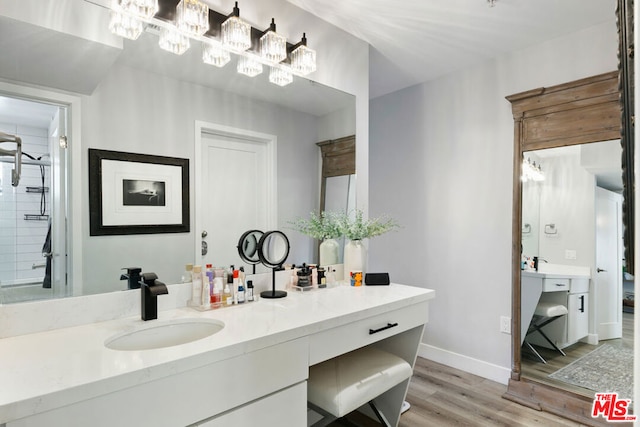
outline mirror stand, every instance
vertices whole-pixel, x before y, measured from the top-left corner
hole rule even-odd
[[[261,292],[260,296],[263,298],[272,299],[283,298],[287,296],[287,291],[276,290],[276,272],[283,270],[282,266],[288,256],[290,248],[289,241],[285,234],[280,231],[269,231],[260,238],[257,249],[259,258],[263,265],[272,269],[272,289]]]

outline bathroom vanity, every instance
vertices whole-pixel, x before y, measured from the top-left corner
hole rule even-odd
[[[565,306],[569,313],[545,327],[545,332],[556,345],[562,349],[586,337],[589,332],[589,286],[590,278],[589,269],[584,267],[575,267],[545,271],[522,271],[521,276],[521,308],[522,312],[521,327],[521,345],[525,337],[538,302],[550,302]],[[548,343],[537,334],[533,334],[526,339],[533,344],[549,347]]]
[[[199,311],[186,307],[160,311],[157,320],[145,322],[136,316],[0,339],[0,427],[6,422],[6,427],[70,425],[112,426],[116,425],[157,426],[307,426],[306,385],[309,366],[367,345],[378,346],[405,359],[413,366],[429,312],[429,301],[435,297],[435,291],[415,287],[393,284],[389,286],[361,287],[339,286],[305,293],[290,292],[286,298],[275,300],[260,299],[256,302],[209,311]],[[125,351],[106,348],[104,342],[121,334],[173,322],[190,321],[220,322],[224,327],[208,337],[176,346],[147,350]],[[408,384],[408,379],[401,392],[391,391],[381,396],[379,404],[393,425],[397,424]]]

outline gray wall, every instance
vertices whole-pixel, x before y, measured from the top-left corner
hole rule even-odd
[[[510,105],[505,96],[539,87],[558,84],[617,69],[617,40],[613,6],[610,22],[502,57],[453,74],[372,100],[370,107],[370,214],[374,216],[386,213],[397,219],[404,226],[400,231],[372,239],[369,245],[369,271],[389,271],[393,281],[436,289],[436,300],[432,307],[419,354],[506,383],[511,365],[511,336],[499,332],[499,317],[511,315],[511,233],[513,157],[513,122]]]
[[[200,120],[270,134],[277,135],[278,225],[283,228],[298,215],[305,216],[318,205],[318,183],[317,124],[320,118],[262,102],[258,102],[231,94],[167,78],[159,75],[121,66],[114,66],[92,95],[84,98],[82,107],[83,177],[88,177],[87,148],[94,148],[186,158],[190,158],[191,233],[124,236],[89,236],[88,215],[83,222],[83,294],[122,289],[126,282],[119,281],[120,267],[139,266],[145,271],[153,271],[168,283],[178,282],[185,263],[194,261],[194,239],[199,230],[194,230],[194,168],[197,161],[194,157],[195,120]],[[309,262],[313,249],[312,243],[299,234],[290,233],[292,251],[291,262]],[[84,179],[83,194],[88,194],[88,182]],[[88,212],[88,201],[83,199],[84,209]],[[229,202],[221,199],[221,205]]]

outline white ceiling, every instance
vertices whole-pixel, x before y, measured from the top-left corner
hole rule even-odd
[[[616,0],[497,0],[493,8],[485,0],[286,0],[362,39],[370,44],[370,97],[374,98],[415,84],[424,82],[486,60],[615,19]]]

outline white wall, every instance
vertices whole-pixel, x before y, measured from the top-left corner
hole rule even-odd
[[[435,289],[437,298],[431,309],[430,320],[425,332],[421,354],[435,360],[506,383],[511,368],[511,336],[499,332],[499,317],[511,314],[511,232],[513,157],[513,122],[510,105],[505,96],[538,87],[554,85],[617,69],[617,40],[614,18],[610,22],[502,57],[430,82],[408,88],[371,101],[370,122],[370,215],[386,213],[397,219],[403,227],[400,231],[373,239],[369,246],[369,271],[389,271],[394,281]]]
[[[542,185],[540,205],[540,212],[539,255],[550,263],[589,267],[593,270],[595,266],[595,191],[596,183],[595,176],[581,167],[579,150],[572,150],[573,154],[545,158],[544,163],[546,178]],[[547,224],[555,224],[557,234],[550,234],[544,231]],[[572,250],[576,252],[576,259],[567,259],[565,250]]]

